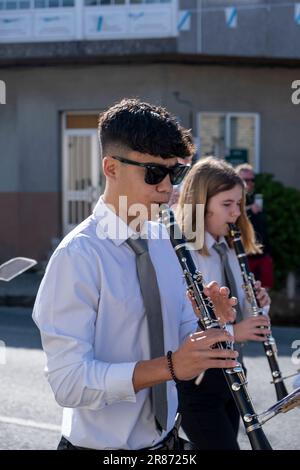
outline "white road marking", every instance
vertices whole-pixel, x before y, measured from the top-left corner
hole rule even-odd
[[[46,430],[58,432],[61,431],[61,426],[55,425],[54,424],[38,422],[33,420],[17,418],[4,416],[0,416],[0,423],[10,424],[20,426],[28,427]]]

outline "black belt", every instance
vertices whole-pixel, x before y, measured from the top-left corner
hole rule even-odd
[[[182,441],[178,435],[178,430],[176,426],[175,426],[162,441],[154,446],[140,449],[137,450],[141,451],[145,451],[150,450],[150,451],[161,450],[182,450]],[[87,450],[92,451],[90,450],[96,451],[93,449],[83,447],[75,446],[63,436],[62,437],[58,446],[58,450]],[[123,449],[117,449],[120,450],[125,450]]]
[[[178,435],[178,429],[175,425],[174,427],[161,442],[151,447],[140,449],[138,449],[142,451],[151,450],[179,450],[182,448],[181,445],[181,440]]]

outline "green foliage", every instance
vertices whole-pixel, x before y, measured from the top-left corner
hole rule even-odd
[[[273,180],[273,175],[269,174],[260,174],[256,176],[255,185],[255,191],[264,195],[264,207],[266,212],[268,223],[268,228],[275,270],[275,288],[280,288],[285,281],[288,271],[299,271],[300,265],[300,192],[293,188],[285,187],[282,183]]]

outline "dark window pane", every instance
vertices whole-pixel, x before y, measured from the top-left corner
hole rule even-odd
[[[30,7],[30,1],[28,0],[22,0],[24,1],[20,1],[19,4],[19,8],[22,9],[29,9]]]
[[[45,0],[35,0],[35,8],[45,8]]]
[[[7,1],[6,4],[6,9],[9,10],[13,10],[17,9],[17,2],[15,1]]]

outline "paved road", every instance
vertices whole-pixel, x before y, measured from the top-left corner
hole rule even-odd
[[[6,342],[6,365],[0,365],[1,382],[0,389],[0,449],[55,449],[60,435],[59,429],[61,420],[61,410],[54,400],[49,386],[43,375],[43,370],[45,362],[45,357],[41,347],[39,333],[32,321],[30,309],[4,308],[0,307],[0,338]]]
[[[248,373],[248,377],[249,391],[253,399],[255,410],[259,413],[267,409],[277,401],[274,386],[270,384],[271,376],[269,367],[261,344],[257,343],[252,343],[245,348],[246,353],[245,362]],[[273,448],[279,450],[300,450],[300,408],[296,408],[287,413],[278,415],[273,418],[264,425],[264,430]],[[300,328],[293,328],[273,327],[273,335],[276,339],[279,352],[279,360],[281,370],[286,376],[296,371],[300,366],[292,363],[291,356],[295,350],[291,347],[294,340],[300,340]],[[250,449],[249,442],[240,426],[240,444],[242,449]],[[287,379],[285,382],[289,392],[293,391],[292,384],[293,379]],[[300,350],[296,357],[300,358]]]
[[[41,349],[39,334],[32,321],[29,309],[8,308],[0,307],[0,339],[6,343],[6,364],[0,364],[1,383],[0,388],[0,449],[55,449],[60,435],[59,429],[61,418],[61,409],[54,401],[50,388],[43,375],[43,369],[45,361],[44,354]],[[269,383],[270,375],[266,359],[261,355],[262,347],[255,344],[248,347],[245,361],[248,369],[249,388],[258,412],[263,411],[276,401],[274,389]],[[300,449],[300,409],[296,409],[284,415],[278,415],[264,426],[265,431],[274,449]],[[290,358],[292,350],[291,345],[294,340],[300,340],[300,328],[274,328],[273,332],[277,339],[280,352],[280,364],[285,373],[292,373],[297,368],[292,363]],[[241,448],[246,449],[250,448],[248,440],[241,428],[239,437]],[[287,381],[288,386],[291,391],[291,381]]]

